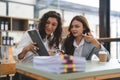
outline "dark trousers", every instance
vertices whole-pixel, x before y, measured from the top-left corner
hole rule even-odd
[[[106,80],[120,80],[120,77],[115,78],[105,79]]]
[[[0,77],[0,80],[10,80],[10,76],[8,75],[5,77]]]
[[[13,76],[13,80],[36,80],[32,78],[24,75],[22,74],[17,73]]]

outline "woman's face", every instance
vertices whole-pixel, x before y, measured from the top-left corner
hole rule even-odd
[[[74,20],[73,20],[72,24],[71,31],[74,37],[77,37],[82,36],[83,30],[83,25],[80,21]]]
[[[58,25],[57,19],[52,17],[49,17],[46,23],[45,27],[45,31],[47,35],[51,35],[56,29]]]

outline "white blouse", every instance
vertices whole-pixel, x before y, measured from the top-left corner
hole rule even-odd
[[[72,55],[79,57],[81,57],[83,47],[85,40],[83,38],[79,44],[78,46],[76,42],[74,39],[73,45],[75,48],[74,54]]]
[[[14,52],[14,57],[15,55],[16,60],[22,61],[22,62],[26,63],[30,62],[31,63],[33,59],[33,56],[38,56],[38,54],[34,54],[33,52],[29,51],[26,53],[25,57],[21,60],[18,59],[18,54],[21,53],[24,47],[32,43],[33,43],[28,33],[29,32],[25,32],[22,37],[21,40],[17,46]],[[48,40],[47,39],[45,40],[44,38],[43,42],[48,52],[50,49],[48,46]],[[53,47],[52,49],[54,49]]]

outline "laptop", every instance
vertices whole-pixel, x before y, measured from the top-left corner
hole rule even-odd
[[[37,51],[38,55],[41,56],[49,56],[49,54],[43,43],[42,39],[38,31],[36,30],[32,30],[28,31],[28,33],[31,38],[33,42],[37,43],[37,47],[39,48],[39,51]]]

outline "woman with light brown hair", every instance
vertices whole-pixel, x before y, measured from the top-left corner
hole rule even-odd
[[[102,44],[98,43],[100,42],[98,41],[92,36],[91,31],[89,27],[88,21],[87,20],[84,16],[78,15],[74,17],[73,18],[71,21],[70,25],[69,26],[69,30],[68,28],[69,33],[63,44],[62,48],[65,52],[65,54],[70,55],[76,56],[81,57],[79,56],[84,57],[88,60],[90,60],[93,54],[97,55],[98,57],[98,52],[101,51],[106,51],[107,53],[107,60],[108,62],[110,58],[110,54],[109,53]]]

